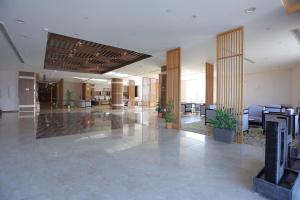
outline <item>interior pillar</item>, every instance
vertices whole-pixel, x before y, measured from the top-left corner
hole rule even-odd
[[[64,108],[64,81],[62,78],[58,83],[58,107],[62,109]]]
[[[169,101],[173,101],[174,105],[174,128],[179,129],[180,129],[180,113],[181,93],[181,52],[180,48],[176,48],[167,52],[167,58],[166,75],[167,91],[166,89],[167,96],[166,94],[167,100],[166,98],[168,104]]]
[[[111,82],[112,86],[111,84],[112,103],[112,109],[122,109],[123,107],[123,80],[118,78],[113,78]]]
[[[162,66],[161,69],[161,73],[159,75],[159,99],[161,102],[162,107],[165,108],[167,102],[166,101],[166,66]]]
[[[244,58],[244,27],[240,27],[235,29],[224,32],[217,35],[217,106],[220,110],[222,108],[230,110],[236,117],[238,122],[237,127],[237,140],[239,143],[243,143],[243,116],[244,112],[243,107],[243,93],[244,71],[244,66],[243,62]]]
[[[214,86],[214,65],[209,63],[206,63],[206,84],[205,99],[206,107],[213,104],[213,96],[214,90],[213,92]]]

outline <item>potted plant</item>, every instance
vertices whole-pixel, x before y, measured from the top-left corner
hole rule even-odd
[[[229,143],[230,143],[233,141],[236,130],[237,121],[235,116],[228,110],[224,109],[218,109],[217,108],[215,117],[210,120],[211,125],[212,123],[213,131],[213,135],[215,140],[224,142]]]
[[[66,104],[69,111],[71,107],[72,96],[72,92],[69,90],[67,90],[66,93]]]
[[[169,101],[166,107],[166,113],[165,117],[166,127],[169,129],[173,128],[174,116],[174,105],[173,101]]]
[[[158,103],[157,101],[156,108],[155,110],[158,112],[158,117],[162,118],[163,116],[164,110],[162,106],[161,99]]]

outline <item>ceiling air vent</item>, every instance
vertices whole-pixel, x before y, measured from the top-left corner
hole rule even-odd
[[[292,33],[299,43],[300,43],[300,29],[299,28],[297,29],[292,29],[291,31]]]
[[[250,59],[245,57],[244,60],[252,64],[256,64],[254,63],[256,62]]]
[[[15,45],[8,32],[4,24],[0,21],[0,31],[1,31],[8,42],[13,50],[16,56],[22,64],[23,62],[24,64],[24,61],[21,55]]]

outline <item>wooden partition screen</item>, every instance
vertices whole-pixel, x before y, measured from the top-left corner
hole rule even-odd
[[[206,93],[205,100],[206,106],[212,105],[214,102],[213,103],[214,85],[214,65],[209,63],[206,63]]]
[[[146,107],[155,107],[158,101],[158,95],[159,97],[158,90],[158,80],[156,79],[143,77],[142,98],[143,96],[142,102],[143,100],[143,106]]]
[[[128,93],[128,97],[129,101],[128,106],[129,106],[133,107],[135,104],[135,81],[133,80],[129,80]]]
[[[181,52],[180,48],[176,48],[167,52],[167,65],[166,69],[167,87],[166,91],[167,95],[166,94],[167,100],[167,104],[169,101],[173,101],[174,105],[174,115],[175,119],[174,124],[174,128],[180,129],[180,114],[181,88]]]
[[[243,55],[244,49],[243,45],[244,37],[244,31],[243,26],[235,29],[221,33],[217,35],[217,108],[224,108],[229,110],[236,116],[238,121],[237,132],[237,141],[241,143],[243,142],[242,122],[243,112],[243,78],[244,74],[243,63]]]

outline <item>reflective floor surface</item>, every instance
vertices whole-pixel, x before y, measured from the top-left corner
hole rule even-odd
[[[54,200],[99,199],[103,200],[146,199],[152,200],[161,199],[242,200],[265,199],[252,191],[252,178],[260,170],[264,163],[264,151],[260,148],[248,145],[228,144],[219,143],[203,135],[190,132],[165,129],[162,119],[158,119],[155,112],[151,110],[106,111],[96,110],[79,110],[69,113],[42,113],[36,116],[21,117],[16,113],[3,114],[0,120],[0,200]]]

